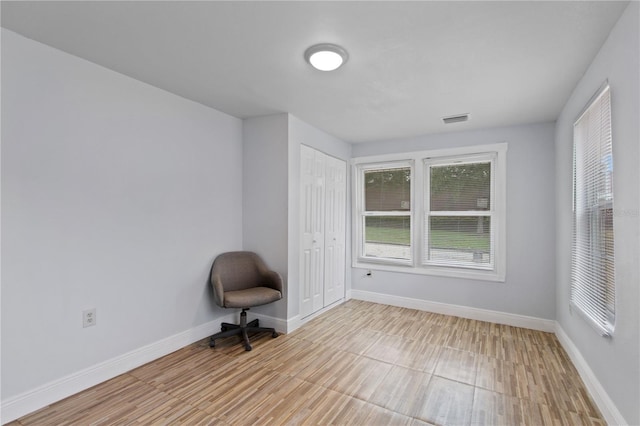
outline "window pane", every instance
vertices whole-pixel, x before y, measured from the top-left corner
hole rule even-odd
[[[431,193],[430,200],[430,211],[477,211],[490,210],[491,180],[491,163],[486,161],[481,163],[457,164],[431,167],[430,178]]]
[[[411,255],[410,243],[411,237],[411,221],[409,216],[370,216],[365,218],[365,256],[372,257],[411,260]]]
[[[605,285],[603,289],[605,303],[607,311],[608,320],[613,324],[613,315],[615,311],[615,281],[614,277],[615,273],[614,262],[614,245],[613,222],[613,210],[610,206],[599,209],[599,237],[602,242],[602,253],[600,253],[600,257],[603,279]]]
[[[429,222],[427,259],[431,261],[445,261],[454,264],[458,263],[473,264],[480,266],[488,266],[492,264],[490,245],[491,245],[491,218],[487,216],[474,216],[454,217],[446,216],[438,217],[430,216]]]
[[[594,325],[602,335],[609,335],[613,332],[615,321],[615,275],[613,213],[613,169],[610,98],[609,88],[607,86],[590,105],[574,125],[574,209],[573,222],[571,303]]]
[[[366,171],[364,172],[365,192],[365,211],[409,211],[411,206],[410,191],[411,169],[408,167],[404,168],[400,168]]]

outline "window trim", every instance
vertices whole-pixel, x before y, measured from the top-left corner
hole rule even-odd
[[[588,259],[579,258],[578,253],[577,241],[585,235],[578,235],[576,228],[580,217],[586,213],[595,213],[596,221],[600,219],[602,211],[613,211],[615,204],[615,187],[611,188],[612,192],[605,199],[600,199],[594,204],[587,206],[581,211],[577,205],[578,189],[578,146],[576,130],[584,117],[605,94],[608,96],[609,115],[607,119],[611,138],[611,155],[613,156],[613,120],[611,108],[611,88],[607,80],[602,85],[589,100],[574,122],[573,129],[573,162],[572,169],[573,175],[572,198],[572,232],[570,288],[569,295],[569,307],[571,312],[575,311],[595,330],[603,337],[612,338],[616,325],[616,305],[617,301],[616,292],[615,267],[615,247],[612,252],[613,278],[613,312],[608,305],[605,294],[604,301],[590,299],[585,301],[585,295],[595,290],[588,286],[596,284],[590,281],[582,286],[576,282],[576,274],[580,275],[583,270],[579,268],[578,264],[583,265]],[[601,255],[593,256],[592,249],[588,249],[587,258],[594,257],[601,260]],[[613,229],[612,244],[615,246],[615,223],[612,223]],[[606,321],[602,322],[592,315],[600,313],[601,319],[606,316]],[[602,294],[608,291],[599,287],[594,289]],[[590,228],[596,224],[591,221],[587,221]],[[596,244],[598,249],[602,242],[599,238]],[[612,156],[612,174],[615,172]],[[591,175],[596,174],[592,171],[586,172]],[[579,176],[584,179],[593,176]],[[585,140],[580,142],[585,145]],[[583,152],[585,147],[580,147]],[[601,139],[597,143],[602,144]]]
[[[408,216],[411,221],[411,228],[413,232],[414,227],[413,218],[414,204],[414,161],[410,160],[401,160],[397,161],[379,162],[364,164],[358,168],[353,180],[355,184],[354,188],[364,188],[364,176],[367,171],[386,169],[396,169],[409,168],[411,173],[410,190],[410,210],[406,213],[400,213],[392,211],[382,212],[365,212],[365,195],[364,191],[358,191],[353,193],[357,197],[357,201],[354,205],[354,229],[356,236],[353,241],[354,253],[357,253],[358,261],[362,262],[385,265],[411,266],[415,258],[414,248],[414,233],[410,232],[410,248],[411,256],[410,260],[374,257],[365,255],[364,224],[366,217],[377,216]]]
[[[496,232],[493,226],[491,226],[490,237],[490,253],[491,263],[486,267],[480,267],[470,264],[462,263],[453,267],[447,262],[427,259],[428,241],[428,233],[427,224],[430,217],[437,216],[455,217],[474,216],[486,216],[491,218],[492,224],[496,222],[495,218],[496,214],[495,203],[495,189],[496,179],[495,172],[497,159],[498,155],[495,151],[483,154],[474,154],[467,156],[457,156],[449,157],[427,158],[423,160],[425,167],[425,172],[423,177],[425,181],[425,188],[430,188],[430,168],[448,165],[459,164],[473,164],[489,162],[491,166],[490,185],[490,210],[452,211],[439,211],[435,212],[430,209],[430,199],[425,192],[423,198],[424,206],[422,222],[424,239],[422,242],[421,265],[427,267],[443,267],[493,271],[495,267],[495,236]]]
[[[486,281],[504,282],[506,278],[506,210],[507,142],[501,143],[444,149],[359,157],[352,159],[352,257],[352,267],[358,268],[427,275],[453,277]],[[425,204],[425,160],[436,161],[462,157],[469,158],[485,158],[489,155],[495,155],[492,171],[494,204],[493,206],[496,224],[493,237],[494,263],[493,269],[489,270],[465,268],[441,265],[423,265],[423,259]],[[364,198],[362,170],[369,169],[401,162],[413,162],[411,185],[411,221],[412,225],[411,240],[412,260],[408,262],[398,262],[363,257],[363,228],[360,220]]]

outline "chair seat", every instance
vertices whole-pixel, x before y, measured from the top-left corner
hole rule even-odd
[[[281,292],[267,287],[255,287],[244,290],[230,291],[224,291],[224,307],[229,308],[246,308],[270,303],[281,299]]]

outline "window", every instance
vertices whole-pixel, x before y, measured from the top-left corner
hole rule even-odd
[[[363,207],[360,212],[360,219],[362,234],[361,240],[362,244],[361,250],[362,256],[374,261],[379,260],[400,263],[410,262],[412,258],[411,241],[411,180],[412,170],[411,163],[403,162],[402,163],[373,165],[361,169],[361,180],[364,190],[361,194]]]
[[[492,270],[494,261],[492,239],[493,189],[492,172],[494,154],[478,158],[431,160],[425,160],[426,172],[425,213],[424,264]]]
[[[573,199],[573,230],[571,276],[571,304],[604,336],[610,336],[613,332],[615,321],[615,279],[614,256],[613,203],[613,167],[610,98],[609,85],[605,85],[598,93],[574,124]]]
[[[499,281],[504,281],[505,271],[506,144],[492,145],[354,159],[354,256],[354,266],[414,273],[452,276]]]

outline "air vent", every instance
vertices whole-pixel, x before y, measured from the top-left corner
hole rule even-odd
[[[469,113],[464,113],[466,114],[462,114],[445,117],[442,117],[442,119],[445,124],[449,124],[461,122],[468,121],[469,117]]]

